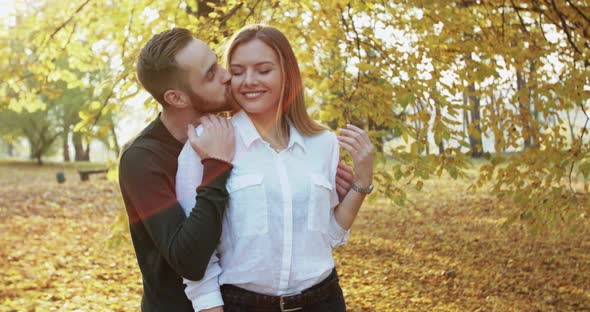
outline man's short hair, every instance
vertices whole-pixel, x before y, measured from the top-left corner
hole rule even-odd
[[[179,51],[183,49],[193,40],[193,36],[189,30],[182,28],[174,28],[153,36],[142,49],[137,60],[137,78],[144,88],[161,104],[165,107],[169,105],[164,98],[164,94],[167,90],[174,89],[184,90],[187,85],[188,74],[185,69],[180,68],[175,58]]]

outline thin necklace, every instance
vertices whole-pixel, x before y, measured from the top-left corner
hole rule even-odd
[[[281,152],[281,151],[285,148],[281,146],[275,147],[267,137],[261,135],[262,139],[268,143],[269,145],[277,154]],[[288,125],[285,121],[283,124],[283,129],[287,134],[288,138],[289,136]]]

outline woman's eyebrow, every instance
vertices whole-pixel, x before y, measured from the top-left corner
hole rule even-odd
[[[266,64],[274,65],[274,63],[270,61],[264,61],[256,63],[255,62],[254,66],[258,66]],[[244,67],[244,65],[240,64],[230,64],[230,67]]]

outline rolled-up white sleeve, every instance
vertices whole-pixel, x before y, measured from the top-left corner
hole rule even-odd
[[[211,258],[207,269],[205,275],[201,281],[193,281],[183,278],[183,281],[186,286],[185,291],[186,296],[191,302],[194,310],[198,311],[224,305],[220,289],[219,280],[219,276],[222,270],[219,264],[219,260],[217,254],[214,254]]]
[[[178,164],[176,176],[176,196],[184,211],[187,217],[191,212],[196,203],[196,189],[201,183],[203,175],[203,167],[200,156],[194,151],[189,142],[187,141],[178,157]],[[196,133],[201,134],[202,132],[202,126],[200,126],[196,129]]]
[[[339,203],[338,195],[336,189],[336,176],[338,164],[340,159],[339,156],[339,145],[336,136],[333,136],[332,145],[332,155],[330,165],[330,170],[329,174],[330,178],[330,182],[332,185],[332,189],[330,193],[330,206],[331,208],[329,229],[328,233],[330,238],[332,248],[345,244],[348,240],[350,233],[350,229],[344,230],[337,222],[334,214],[335,208]]]
[[[199,156],[187,142],[178,157],[178,167],[176,177],[176,196],[184,211],[188,217],[196,203],[196,188],[201,184],[203,173],[203,167]],[[202,280],[198,281],[193,281],[183,278],[183,282],[186,284],[185,293],[192,304],[194,310],[198,311],[218,306],[222,306],[223,302],[221,294],[218,280],[222,270],[219,264],[219,259],[216,252],[211,258],[204,276]],[[195,130],[198,135],[202,134],[202,125]]]

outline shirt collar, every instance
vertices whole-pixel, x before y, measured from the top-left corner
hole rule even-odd
[[[240,136],[246,148],[250,148],[253,142],[257,140],[262,140],[259,134],[254,125],[246,113],[242,110],[241,110],[232,117],[232,122]],[[289,118],[288,121],[290,132],[290,136],[289,143],[287,149],[292,147],[294,144],[298,144],[305,152],[305,145],[303,137],[295,127]]]
[[[290,119],[287,119],[289,124],[290,132],[290,136],[289,143],[287,148],[291,148],[294,144],[298,144],[302,149],[305,153],[306,148],[305,143],[303,137],[294,125]]]

